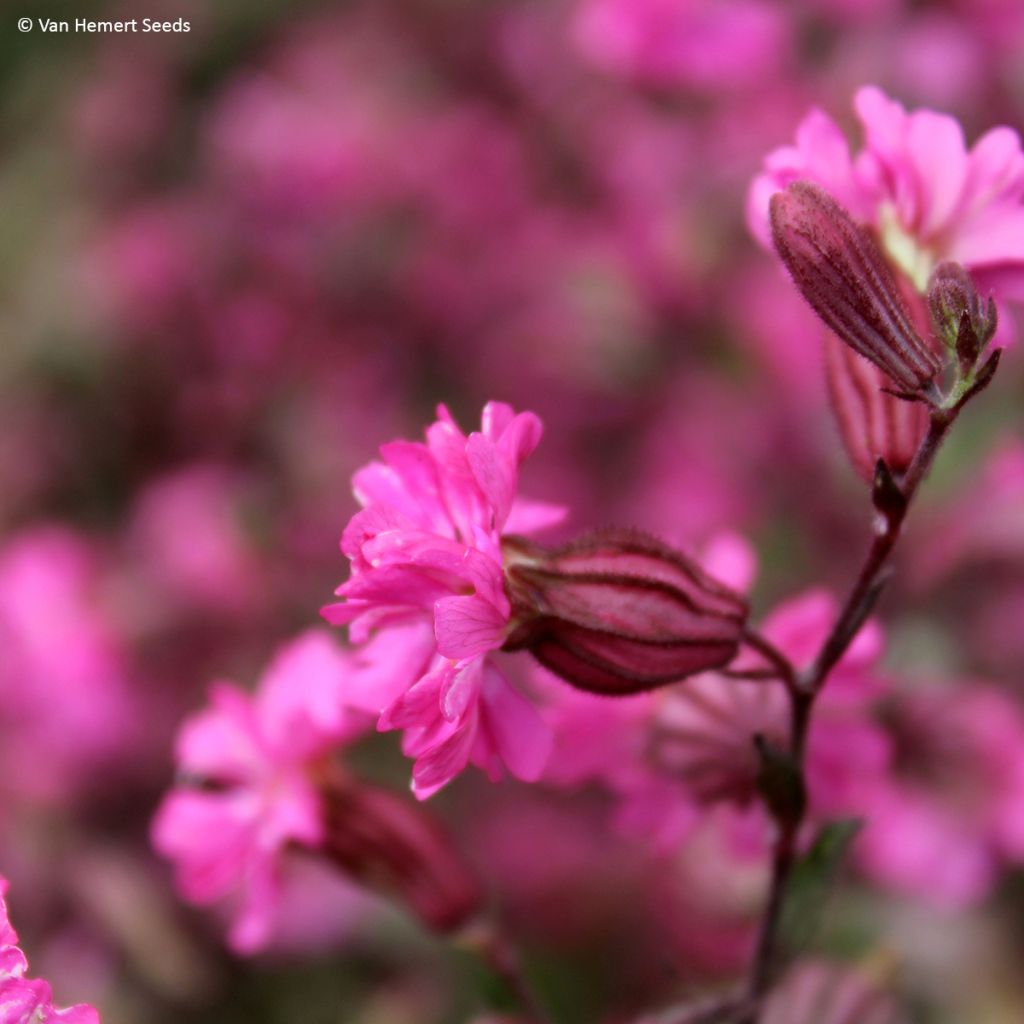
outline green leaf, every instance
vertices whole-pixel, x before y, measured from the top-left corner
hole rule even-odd
[[[815,941],[820,931],[828,898],[856,836],[862,827],[861,820],[849,819],[826,824],[822,827],[808,852],[797,864],[791,877],[780,926],[781,944],[788,958],[795,957]]]

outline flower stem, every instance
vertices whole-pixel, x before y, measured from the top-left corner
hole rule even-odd
[[[802,780],[804,775],[806,741],[814,705],[833,668],[844,655],[870,613],[888,573],[890,559],[899,538],[908,509],[922,481],[926,477],[943,442],[960,409],[931,408],[929,427],[908,469],[895,481],[902,500],[888,503],[877,514],[874,537],[862,565],[831,630],[809,668],[798,674],[785,656],[752,630],[743,638],[769,660],[786,683],[791,702],[790,756]],[[758,1024],[761,1002],[772,982],[777,953],[779,925],[798,851],[798,838],[804,817],[802,813],[780,824],[775,844],[768,898],[747,983],[752,1007],[741,1020],[741,1024]]]
[[[528,979],[518,950],[497,925],[489,924],[482,927],[473,935],[473,943],[486,967],[501,980],[519,1004],[520,1008],[532,1024],[548,1024],[550,1016],[537,995]]]

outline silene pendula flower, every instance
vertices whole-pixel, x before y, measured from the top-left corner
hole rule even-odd
[[[0,1020],[5,1024],[99,1024],[100,1018],[97,1010],[92,1006],[81,1004],[60,1010],[54,1006],[51,988],[47,980],[27,978],[28,961],[18,944],[18,937],[9,920],[5,897],[8,886],[8,881],[0,876]]]
[[[459,925],[476,907],[475,883],[441,834],[414,803],[352,779],[333,755],[369,726],[369,718],[349,701],[357,668],[350,654],[337,649],[329,637],[312,630],[280,650],[252,696],[225,682],[213,688],[210,707],[187,721],[179,733],[177,751],[181,780],[160,806],[151,830],[155,847],[175,864],[178,885],[185,898],[201,906],[226,901],[234,908],[229,943],[238,952],[253,953],[272,940],[281,912],[288,861],[299,855],[315,854],[342,869],[347,877],[385,891],[405,904],[429,926],[442,930]]]
[[[924,293],[931,270],[942,260],[953,260],[967,267],[981,289],[994,289],[997,297],[1024,298],[1024,157],[1018,133],[1004,125],[987,131],[968,151],[960,125],[954,117],[925,109],[909,112],[873,85],[858,89],[853,103],[864,132],[864,148],[854,157],[837,124],[819,109],[812,110],[798,126],[795,145],[779,147],[765,158],[762,172],[752,183],[748,197],[748,224],[765,246],[770,242],[768,211],[771,196],[795,181],[810,181],[824,188],[858,220],[873,232],[889,260],[909,278],[918,293]]]
[[[928,110],[909,112],[870,85],[857,91],[854,103],[865,133],[864,148],[854,158],[839,127],[819,109],[811,112],[798,127],[796,144],[771,151],[748,193],[748,223],[754,235],[767,247],[771,242],[769,211],[772,196],[796,182],[814,183],[829,192],[872,237],[895,272],[899,289],[919,335],[928,340],[928,320],[923,300],[930,274],[942,260],[953,260],[965,266],[980,290],[994,289],[997,299],[1024,298],[1024,158],[1017,133],[1004,126],[990,130],[968,152],[959,123],[951,117]],[[928,424],[925,408],[879,392],[883,388],[906,389],[874,365],[864,363],[830,334],[826,338],[829,391],[841,435],[857,471],[870,481],[877,458],[884,458],[894,472],[905,469]],[[1004,317],[1002,335],[1010,320]]]
[[[748,609],[745,599],[706,574],[691,559],[640,533],[618,530],[595,534],[559,548],[546,549],[522,537],[524,530],[554,522],[555,509],[515,500],[518,465],[540,440],[538,418],[492,402],[484,410],[482,431],[464,436],[442,407],[439,421],[428,428],[426,445],[398,442],[382,447],[383,463],[373,463],[355,476],[355,492],[365,508],[352,519],[341,542],[352,563],[351,577],[338,591],[346,600],[323,611],[330,622],[351,624],[352,638],[357,643],[376,633],[362,651],[371,690],[363,699],[381,709],[380,728],[404,728],[406,753],[416,758],[412,785],[418,797],[430,796],[472,760],[497,778],[505,767],[520,779],[538,779],[548,755],[551,736],[539,713],[501,675],[492,657],[498,650],[528,650],[544,665],[578,688],[620,696],[662,685],[729,661],[736,653]]]
[[[351,562],[350,578],[336,591],[345,600],[322,609],[331,624],[348,624],[351,641],[364,646],[361,701],[379,713],[378,729],[404,729],[404,751],[415,760],[412,791],[421,799],[430,796],[473,762],[497,780],[505,771],[527,782],[538,779],[550,749],[550,732],[530,702],[504,677],[491,656],[506,644],[512,608],[505,591],[501,538],[504,531],[525,534],[560,521],[563,509],[517,497],[519,466],[539,443],[543,427],[534,413],[516,413],[506,404],[491,402],[484,406],[481,429],[465,436],[443,405],[426,432],[426,443],[398,440],[381,446],[381,460],[366,465],[353,476],[354,493],[363,507],[346,526],[340,546]]]
[[[760,761],[753,739],[758,735],[778,750],[787,748],[790,732],[790,706],[784,685],[776,680],[739,680],[708,672],[666,694],[652,722],[651,756],[658,772],[674,780],[691,799],[704,806],[723,801],[745,808],[757,803]],[[817,821],[858,812],[872,789],[872,781],[882,775],[889,762],[889,745],[883,729],[872,720],[871,706],[881,687],[871,671],[882,649],[880,631],[871,623],[860,634],[837,665],[820,700],[807,739],[809,813]],[[763,621],[762,633],[798,666],[809,664],[830,630],[837,610],[835,599],[823,591],[812,591],[785,602]],[[746,651],[733,665],[738,669],[766,667],[758,654]]]

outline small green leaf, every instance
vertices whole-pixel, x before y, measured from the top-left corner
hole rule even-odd
[[[807,948],[816,938],[820,930],[830,891],[834,885],[855,838],[862,826],[862,821],[852,819],[836,821],[823,826],[810,849],[794,868],[780,926],[782,944],[788,957],[794,957]]]

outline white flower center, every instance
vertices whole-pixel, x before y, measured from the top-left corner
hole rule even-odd
[[[902,225],[893,204],[887,203],[880,208],[879,220],[881,240],[885,252],[898,268],[908,276],[918,291],[922,293],[926,292],[928,278],[936,262],[936,256]]]

